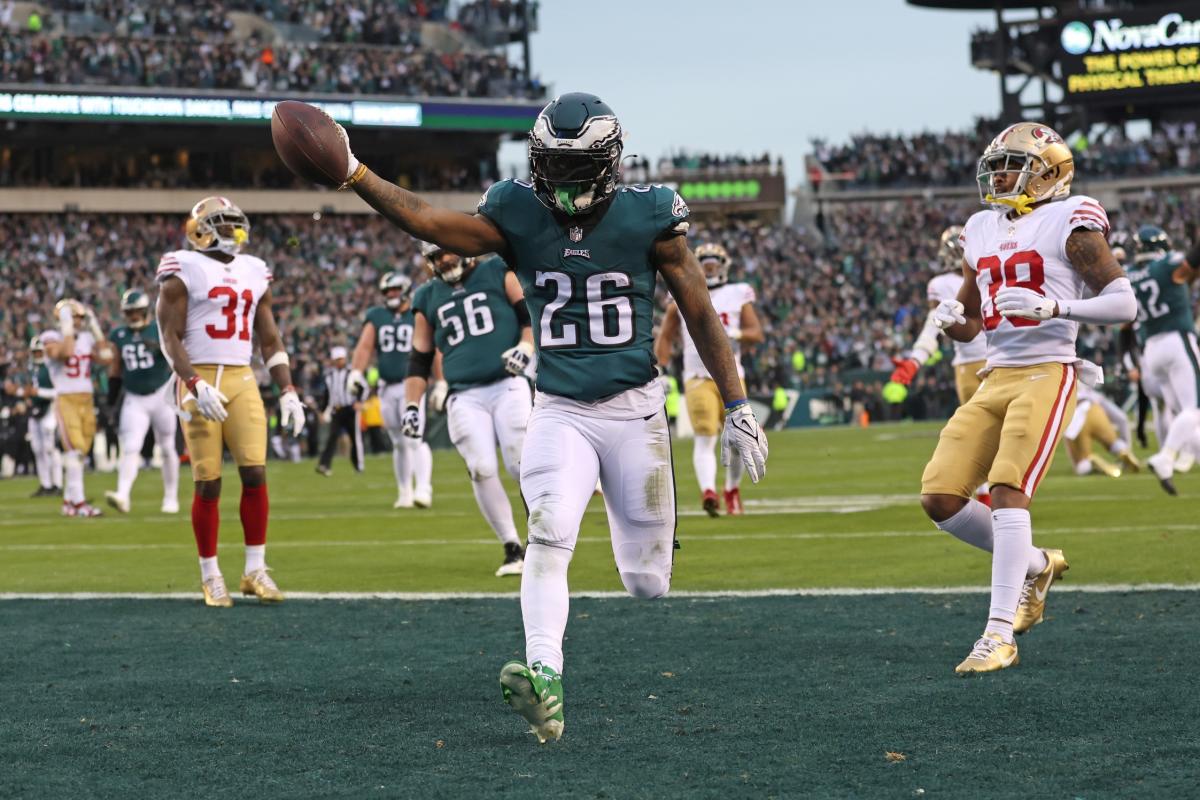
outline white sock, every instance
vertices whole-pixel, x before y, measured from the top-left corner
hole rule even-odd
[[[1110,452],[1119,456],[1130,448],[1125,440],[1118,438],[1109,448]]]
[[[202,577],[202,581],[207,581],[212,578],[222,576],[218,564],[218,558],[215,556],[210,558],[199,558]]]
[[[252,546],[250,545],[245,545],[245,569],[243,574],[249,575],[254,572],[265,568],[265,544]]]
[[[1094,469],[1094,465],[1090,459],[1084,459],[1074,465],[1074,470],[1077,476],[1085,476],[1091,473]]]
[[[171,441],[170,447],[162,447],[162,458],[161,473],[164,490],[164,502],[171,501],[177,504],[180,467],[178,455]]]
[[[289,456],[292,463],[299,463],[301,460],[301,446],[299,442],[293,440],[289,446]]]
[[[134,452],[122,452],[119,458],[118,471],[117,494],[124,499],[128,499],[140,465],[140,453]]]
[[[83,481],[83,474],[84,470],[82,456],[78,451],[73,450],[64,454],[64,475],[65,479],[64,492],[64,500],[74,504],[82,503],[85,499]]]
[[[62,487],[64,482],[64,467],[62,453],[55,446],[50,449],[51,477],[54,487]]]
[[[478,506],[485,519],[503,543],[519,543],[520,539],[512,517],[512,508],[500,478],[494,475],[471,483]]]
[[[993,529],[992,510],[978,500],[970,499],[958,513],[943,522],[935,522],[936,527],[973,546],[989,552],[993,551]]]
[[[1172,465],[1178,454],[1186,450],[1190,450],[1200,430],[1200,409],[1189,409],[1177,415],[1172,421],[1167,433],[1166,440],[1162,449],[1164,452],[1170,450],[1174,453],[1169,459]]]
[[[526,662],[532,664],[539,661],[561,673],[563,666],[562,644],[568,617],[569,601],[567,574],[572,555],[570,550],[530,542],[526,552],[521,588],[521,606],[526,638]]]
[[[414,469],[415,486],[417,493],[432,494],[432,452],[430,446],[423,441],[415,448],[414,455],[415,460]]]
[[[398,490],[401,495],[412,493],[412,460],[410,456],[410,449],[406,442],[401,441],[398,445],[393,445],[393,468]]]
[[[741,459],[735,456],[731,461],[730,465],[726,467],[724,489],[728,491],[739,488],[741,480],[744,474],[745,466]]]
[[[986,496],[990,494],[990,488],[989,484],[985,482],[978,487],[975,492],[976,497]]]
[[[694,439],[693,459],[694,469],[701,491],[715,491],[717,467],[717,459],[715,451],[717,436],[703,436],[697,435]]]
[[[997,634],[1006,642],[1013,641],[1013,624],[1023,585],[1030,565],[1032,544],[1031,518],[1028,509],[1003,508],[992,511],[994,544],[993,553],[991,599],[988,622],[984,632]]]

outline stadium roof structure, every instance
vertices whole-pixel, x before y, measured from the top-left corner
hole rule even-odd
[[[950,10],[956,10],[985,11],[1001,9],[1021,9],[1041,7],[1047,5],[1046,3],[1027,2],[1004,2],[1000,0],[907,0],[908,5],[930,8]]]

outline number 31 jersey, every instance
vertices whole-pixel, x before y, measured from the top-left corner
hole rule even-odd
[[[188,309],[186,330],[183,342],[185,349],[193,364],[236,366],[248,366],[251,361],[253,345],[253,324],[258,303],[269,287],[272,276],[265,262],[254,256],[239,254],[226,263],[196,251],[170,251],[162,257],[155,278],[160,284],[173,277],[181,279],[188,291]]]
[[[1091,197],[1080,195],[1039,206],[1030,213],[1013,218],[1004,210],[977,211],[967,222],[960,238],[968,264],[974,269],[981,298],[981,310],[987,341],[987,367],[1026,366],[1047,362],[1072,363],[1079,360],[1076,351],[1077,323],[1060,317],[1042,321],[1001,316],[994,305],[997,292],[1006,286],[1027,288],[1049,298],[1068,300],[1082,298],[1084,282],[1067,257],[1065,248],[1068,237],[1078,228],[1107,234],[1109,225],[1106,213],[1100,203]]]
[[[755,290],[747,283],[728,283],[710,290],[710,300],[727,334],[740,328],[741,313],[744,306],[755,302]],[[697,378],[704,379],[712,379],[701,359],[699,352],[681,316],[683,349],[683,373],[685,379]],[[740,342],[731,338],[730,343],[739,377],[744,378],[744,370],[741,360]]]

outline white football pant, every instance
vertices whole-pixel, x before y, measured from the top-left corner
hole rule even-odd
[[[41,487],[47,489],[62,485],[62,458],[56,442],[57,426],[55,415],[48,410],[40,418],[28,417],[27,428],[32,452],[34,456],[37,475]]]
[[[148,430],[153,429],[155,440],[162,453],[162,475],[164,490],[163,501],[175,504],[178,500],[179,460],[175,445],[177,421],[169,389],[172,385],[170,381],[151,395],[141,395],[125,392],[118,425],[120,448],[117,495],[128,500],[140,466],[142,449]]]
[[[415,489],[417,494],[431,494],[432,454],[429,445],[422,440],[404,436],[402,432],[402,419],[406,404],[403,382],[386,385],[380,393],[382,417],[393,447],[393,466],[399,494],[403,498],[409,497]],[[420,429],[424,431],[426,411],[425,398],[421,397],[419,405]]]

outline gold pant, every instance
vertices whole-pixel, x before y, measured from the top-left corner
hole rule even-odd
[[[982,360],[958,365],[954,367],[956,390],[960,406],[966,404],[979,388],[982,380],[977,373],[984,368],[986,361]]]
[[[228,417],[222,422],[209,420],[200,415],[196,409],[194,398],[189,397],[181,406],[191,414],[191,419],[182,425],[191,460],[193,479],[197,481],[215,480],[220,477],[223,447],[227,446],[238,467],[264,465],[266,460],[267,422],[264,406],[252,370],[247,366],[194,365],[198,375],[225,395],[229,401],[226,406]],[[186,387],[180,384],[180,397],[187,393]]]
[[[1109,452],[1119,436],[1108,416],[1098,404],[1093,403],[1088,408],[1082,427],[1076,439],[1066,439],[1066,447],[1073,462],[1078,463],[1092,457],[1092,440],[1098,441]]]
[[[91,449],[96,430],[96,420],[92,393],[68,393],[57,395],[55,402],[56,413],[58,417],[60,437],[65,451],[77,451],[86,455]]]
[[[922,494],[945,494],[969,498],[986,478],[990,486],[1003,485],[1016,489],[1031,497],[1050,466],[1058,441],[1073,414],[1075,404],[1076,370],[1072,365],[1046,363],[1028,367],[996,368],[989,374],[969,401],[960,407],[942,430],[937,447],[922,476]]]

